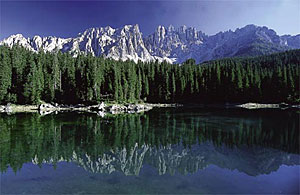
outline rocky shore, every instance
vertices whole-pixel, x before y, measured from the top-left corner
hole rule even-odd
[[[234,103],[236,104],[231,103],[228,103],[224,104],[185,104],[184,107],[191,108],[199,108],[197,109],[206,108],[210,108],[229,109],[240,108],[247,109],[300,109],[300,105],[296,105],[283,103],[267,104],[269,103],[248,103],[240,104]]]
[[[235,107],[250,109],[264,109],[271,108],[275,109],[273,108],[281,109],[296,108],[300,108],[300,105],[290,105],[285,103],[273,104],[269,104],[253,103],[247,103],[243,104],[235,105]]]
[[[82,104],[72,105],[68,105],[53,103],[54,104],[47,103],[43,103],[39,105],[13,105],[15,104],[0,105],[0,112],[12,113],[23,112],[38,112],[42,115],[46,115],[55,112],[74,111],[79,112],[83,112],[96,113],[99,115],[103,116],[108,113],[112,114],[129,113],[138,113],[148,111],[155,107],[176,107],[180,105],[176,104],[150,104],[146,103],[130,104],[105,104],[103,101],[101,104],[88,106]]]
[[[290,105],[285,103],[273,104],[250,103],[240,104],[221,104],[223,105],[215,104],[208,104],[210,105],[202,104],[189,104],[185,105],[177,104],[152,104],[148,103],[126,104],[107,104],[103,102],[100,104],[87,106],[82,104],[72,105],[68,105],[53,103],[54,104],[47,103],[43,103],[39,105],[16,105],[14,104],[0,105],[0,112],[10,113],[27,112],[38,112],[42,115],[49,114],[55,112],[61,112],[68,111],[83,112],[96,113],[102,117],[108,113],[112,114],[131,113],[138,113],[148,111],[154,108],[181,107],[181,106],[193,108],[233,108],[256,109],[300,109],[300,105]]]

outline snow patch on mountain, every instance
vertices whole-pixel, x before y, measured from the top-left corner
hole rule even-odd
[[[262,55],[268,53],[300,48],[300,35],[292,36],[290,35],[278,36],[274,30],[253,25],[248,25],[240,29],[233,31],[220,32],[214,35],[209,36],[191,27],[182,26],[176,29],[171,25],[168,27],[158,26],[154,33],[144,38],[137,24],[135,25],[126,25],[120,28],[113,28],[109,26],[97,28],[90,28],[83,32],[72,38],[59,38],[51,36],[45,37],[35,36],[32,38],[26,38],[20,34],[12,35],[0,42],[0,45],[6,45],[10,47],[14,45],[19,45],[33,51],[55,52],[60,51],[69,53],[75,57],[80,54],[91,54],[94,56],[101,56],[112,59],[125,61],[128,60],[148,62],[153,61],[166,61],[170,63],[181,63],[191,58],[195,59],[197,63],[210,60],[227,57],[250,55]]]

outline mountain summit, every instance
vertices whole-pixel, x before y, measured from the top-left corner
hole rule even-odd
[[[220,32],[214,35],[209,36],[191,27],[182,26],[176,29],[172,26],[166,27],[162,26],[158,26],[154,33],[144,37],[137,24],[135,25],[126,25],[120,28],[115,29],[109,26],[97,28],[90,28],[83,32],[72,38],[59,38],[51,36],[45,37],[35,36],[32,38],[26,38],[20,34],[12,35],[0,42],[0,45],[7,45],[11,47],[14,45],[20,45],[32,51],[56,52],[57,51],[68,52],[74,56],[81,54],[91,54],[95,56],[101,56],[118,60],[132,60],[136,62],[140,60],[146,62],[158,60],[160,63],[164,60],[170,63],[181,63],[190,58],[195,59],[197,63],[226,57],[243,56],[255,56],[274,53],[291,49],[296,49],[300,48],[300,34],[295,36],[288,35],[280,36],[273,30],[263,26],[250,25],[231,31]]]

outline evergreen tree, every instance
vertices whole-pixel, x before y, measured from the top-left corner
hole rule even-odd
[[[9,90],[11,86],[12,73],[11,62],[9,51],[8,49],[4,47],[0,47],[0,54],[1,52],[0,59],[0,98],[0,103],[1,101],[5,102],[7,101],[6,99],[9,92]]]

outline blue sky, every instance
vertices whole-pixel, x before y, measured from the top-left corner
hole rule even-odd
[[[20,33],[27,37],[31,37],[35,35],[47,36],[52,35],[62,37],[69,37],[74,36],[88,28],[93,27],[107,26],[118,27],[128,24],[139,24],[141,31],[146,35],[154,31],[158,25],[168,25],[172,24],[176,27],[183,25],[192,26],[210,35],[222,31],[231,30],[250,24],[263,25],[273,29],[280,35],[287,34],[300,34],[300,0],[241,0],[195,1],[174,1],[170,0],[166,1],[40,1],[0,1],[0,40],[12,34]]]

